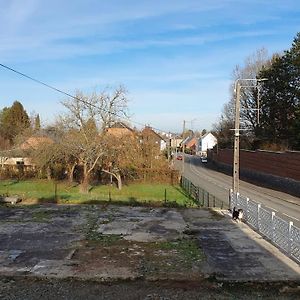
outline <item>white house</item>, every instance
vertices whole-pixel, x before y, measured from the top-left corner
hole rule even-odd
[[[202,156],[206,156],[207,155],[207,151],[208,149],[212,149],[217,143],[217,138],[211,133],[206,133],[206,134],[202,136],[199,140],[197,155],[198,154]]]

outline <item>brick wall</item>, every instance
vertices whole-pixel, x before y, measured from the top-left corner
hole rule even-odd
[[[245,170],[268,174],[281,177],[288,178],[298,181],[300,181],[300,152],[298,151],[277,152],[265,151],[260,150],[254,151],[240,150],[240,168],[242,172],[243,168]],[[220,149],[218,153],[210,151],[209,156],[213,161],[232,166],[233,158],[233,149]]]

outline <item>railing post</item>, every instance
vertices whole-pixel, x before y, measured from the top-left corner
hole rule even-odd
[[[229,189],[229,209],[232,210],[232,198],[233,190],[231,189]]]
[[[248,209],[249,199],[247,196],[246,201],[246,207],[245,218],[248,223]]]
[[[291,235],[292,225],[293,227],[293,223],[291,220],[289,223],[288,241],[288,254],[291,255],[292,253],[292,244],[293,240]]]
[[[257,228],[259,232],[260,230],[260,212],[261,204],[258,204],[257,207]]]
[[[271,239],[274,243],[275,237],[275,231],[274,220],[275,212],[272,211],[271,218]]]

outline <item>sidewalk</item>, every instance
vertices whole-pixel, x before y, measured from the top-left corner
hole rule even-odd
[[[0,276],[26,276],[33,277],[90,279],[101,281],[110,281],[134,279],[159,280],[199,281],[211,277],[224,281],[251,281],[255,282],[268,281],[274,282],[289,281],[300,281],[300,267],[243,223],[236,223],[220,212],[196,209],[179,209],[84,205],[86,206],[66,206],[51,205],[45,206],[7,208],[0,206]]]

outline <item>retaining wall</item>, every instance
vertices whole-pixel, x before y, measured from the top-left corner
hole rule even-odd
[[[261,150],[254,151],[240,150],[240,174],[243,179],[254,181],[263,185],[284,191],[294,195],[300,197],[300,152],[296,151],[278,152],[265,151]],[[213,151],[209,151],[209,157],[214,166],[227,173],[232,172],[233,153],[233,149],[222,149],[217,152]]]

